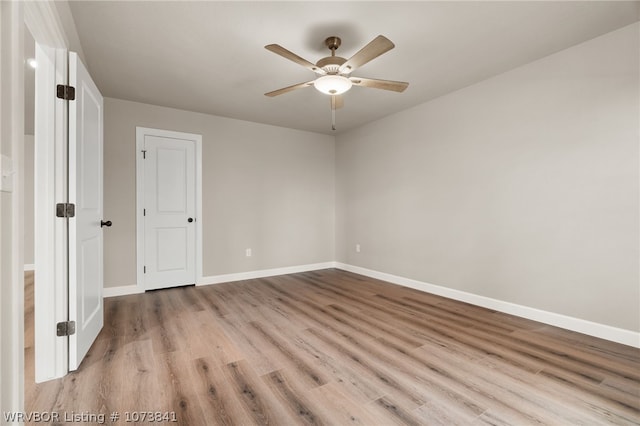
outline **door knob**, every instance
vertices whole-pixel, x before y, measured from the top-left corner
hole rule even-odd
[[[101,227],[107,226],[105,227],[110,227],[112,226],[112,222],[110,221],[105,221],[101,220]]]
[[[188,222],[191,223],[195,220],[194,219],[190,217],[190,218],[187,219]]]

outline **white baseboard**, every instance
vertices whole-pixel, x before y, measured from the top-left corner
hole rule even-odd
[[[106,298],[120,296],[135,294],[143,293],[136,284],[132,285],[115,287],[107,287],[103,288],[103,297]]]
[[[35,269],[35,265],[33,264],[24,264],[24,271],[34,271]]]
[[[336,268],[426,292],[506,313],[585,334],[635,347],[640,348],[640,333],[610,326],[551,312],[512,303],[449,288],[436,285],[356,266],[335,262]]]
[[[323,262],[325,263],[310,264],[279,268],[270,269],[228,274],[204,277],[197,280],[197,286],[216,284],[259,278],[296,273],[331,268],[335,268],[335,262]],[[105,287],[103,290],[103,297],[105,298],[135,294],[144,293],[136,284],[132,285],[116,287]]]
[[[320,263],[218,275],[203,277],[196,282],[198,286],[215,284],[305,272],[330,268],[335,268],[351,272],[441,296],[547,324],[635,347],[640,348],[640,333],[534,308],[453,289],[348,264],[337,262]],[[105,287],[102,294],[105,298],[125,295],[143,293],[136,285],[116,287]]]
[[[335,262],[323,262],[325,263],[320,263],[278,268],[252,271],[219,275],[213,276],[203,277],[198,281],[197,285],[205,285],[216,284],[259,278],[290,274],[325,269],[335,267]]]

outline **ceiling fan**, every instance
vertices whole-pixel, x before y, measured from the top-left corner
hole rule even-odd
[[[335,55],[336,50],[341,46],[341,39],[336,36],[327,37],[325,44],[331,51],[331,56],[322,58],[314,64],[293,53],[277,44],[268,44],[265,48],[310,70],[319,76],[314,80],[297,84],[266,93],[265,96],[274,97],[295,90],[307,87],[314,86],[318,91],[331,96],[332,127],[335,131],[335,110],[342,107],[344,103],[341,94],[349,90],[353,85],[393,91],[402,93],[410,83],[404,82],[356,77],[350,75],[353,71],[395,47],[391,41],[380,34],[350,58],[346,59]]]

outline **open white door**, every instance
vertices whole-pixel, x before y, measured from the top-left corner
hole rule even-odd
[[[69,321],[75,324],[75,332],[69,336],[69,370],[76,370],[103,326],[103,237],[102,233],[103,195],[103,97],[75,52],[69,52],[69,85],[75,88],[75,100],[69,102],[69,203],[75,204],[75,217],[69,218]]]

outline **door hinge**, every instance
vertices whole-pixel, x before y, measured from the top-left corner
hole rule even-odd
[[[56,92],[57,98],[63,99],[66,100],[75,100],[75,89],[73,86],[65,85],[57,85],[57,89]]]
[[[143,216],[146,216],[146,209],[143,209]]]
[[[143,159],[146,159],[146,152],[147,152],[146,150],[142,150],[143,155]]]
[[[57,204],[56,205],[56,217],[63,218],[67,218],[74,217],[75,215],[75,205],[71,203],[59,203]]]
[[[146,273],[146,266],[143,266],[143,273],[147,274]]]
[[[74,334],[75,334],[76,329],[75,325],[76,327],[75,321],[63,321],[65,322],[61,322],[57,323],[56,332],[57,332],[57,336],[70,336]]]

